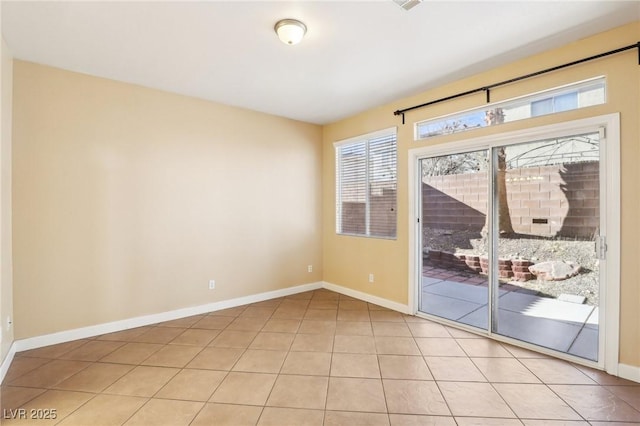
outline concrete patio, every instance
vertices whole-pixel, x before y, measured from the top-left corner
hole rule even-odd
[[[498,310],[498,328],[495,332],[499,334],[591,360],[597,360],[598,350],[598,307],[562,301],[551,298],[537,296],[535,292],[510,284],[502,284],[499,289]],[[423,270],[421,303],[420,311],[487,330],[488,320],[488,287],[486,278],[456,271],[426,266]]]

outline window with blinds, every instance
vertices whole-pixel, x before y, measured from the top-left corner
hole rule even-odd
[[[392,128],[336,143],[336,232],[340,234],[396,239],[397,168],[396,129]]]

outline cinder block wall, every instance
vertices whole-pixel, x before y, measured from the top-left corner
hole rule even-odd
[[[598,232],[599,220],[599,162],[580,162],[560,165],[516,168],[506,171],[505,176],[507,192],[506,196],[513,228],[516,233],[547,237],[557,236],[587,238]],[[439,229],[480,231],[484,225],[487,208],[487,172],[430,177],[423,180],[423,221],[427,227]]]
[[[394,237],[396,234],[396,190],[392,189],[385,189],[381,195],[370,195],[371,220],[370,225],[370,231],[372,235],[387,237]],[[344,201],[342,204],[342,232],[349,234],[361,234],[365,233],[366,227],[366,203],[362,202],[356,202]]]

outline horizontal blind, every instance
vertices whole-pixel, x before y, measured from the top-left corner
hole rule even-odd
[[[366,234],[367,172],[367,141],[363,141],[337,147],[338,181],[337,211],[338,215],[338,233],[351,234]]]
[[[396,210],[397,192],[396,169],[397,164],[396,145],[396,135],[369,140],[369,168],[369,180],[368,184],[369,196],[369,235],[381,237],[396,238]]]
[[[366,136],[355,141],[341,144],[336,147],[336,163],[337,167],[336,180],[336,233],[345,234],[390,238],[396,238],[396,194],[397,190],[396,175],[397,156],[396,151],[396,137],[394,133],[368,139]]]

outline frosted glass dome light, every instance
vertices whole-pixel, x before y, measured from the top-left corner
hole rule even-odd
[[[305,24],[297,20],[293,19],[284,19],[276,22],[274,29],[278,36],[280,40],[284,43],[289,45],[293,45],[297,44],[301,41],[305,34],[307,29]]]

